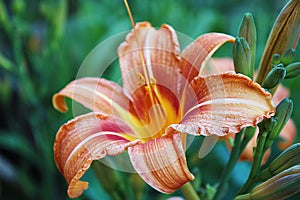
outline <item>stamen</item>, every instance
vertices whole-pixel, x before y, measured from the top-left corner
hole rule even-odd
[[[156,84],[156,79],[154,78],[150,78],[150,80],[152,84]]]
[[[141,86],[146,84],[145,79],[145,77],[140,73],[138,73],[138,77],[139,81],[138,86]]]
[[[148,88],[151,103],[154,107],[153,108],[154,116],[155,116],[153,120],[155,124],[154,125],[154,126],[158,126],[159,122],[161,121],[161,117],[164,116],[164,112],[161,107],[162,106],[155,106],[153,105],[160,104],[156,94],[152,94],[155,93],[155,89],[151,89],[153,88],[151,87],[156,85],[151,83],[153,82],[150,82],[149,74],[148,73],[145,60],[143,55],[142,50],[137,37],[136,32],[134,20],[129,6],[127,0],[124,0],[124,3],[128,13],[131,23],[133,30],[134,35],[136,39],[137,47],[139,51],[139,55],[141,60],[142,67],[144,74],[145,77],[139,75],[139,77],[143,77],[145,82],[146,82],[146,88]],[[152,77],[151,76],[151,81],[155,82],[152,80],[156,80]]]
[[[132,15],[130,8],[127,1],[128,0],[124,0],[124,3],[126,7],[128,13],[132,26],[135,38],[136,38],[136,41],[139,52],[140,57],[142,65],[142,66],[144,73],[147,86],[150,87],[150,83],[146,67],[146,64],[143,56],[141,47],[137,38],[136,33],[135,25]]]
[[[131,24],[134,30],[135,25],[132,15],[130,8],[128,4],[127,0],[124,0],[124,3],[128,13],[131,23]]]

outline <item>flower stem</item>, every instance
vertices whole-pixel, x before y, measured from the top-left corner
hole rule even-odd
[[[256,148],[255,153],[253,164],[251,169],[250,174],[246,182],[240,191],[239,194],[243,194],[250,190],[253,185],[257,175],[259,171],[263,156],[265,152],[264,153],[264,148],[268,132],[264,131],[261,135],[259,139],[259,141]]]
[[[223,194],[224,194],[224,189],[226,185],[227,180],[228,180],[235,165],[239,157],[240,153],[241,140],[242,136],[245,131],[245,129],[242,130],[242,131],[237,134],[236,135],[235,137],[234,144],[230,157],[229,161],[222,175],[219,186],[218,185],[217,191],[214,197],[214,200],[216,200],[221,199]]]
[[[190,182],[187,182],[187,183],[180,187],[180,188],[184,195],[186,199],[187,200],[200,200],[200,198],[197,194],[193,187],[192,186]]]

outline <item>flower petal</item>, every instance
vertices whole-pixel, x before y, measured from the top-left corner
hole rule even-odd
[[[229,133],[238,133],[243,127],[250,126],[254,126],[265,118],[270,118],[275,112],[274,104],[271,100],[271,95],[263,90],[257,83],[253,82],[247,77],[240,74],[226,73],[224,74],[207,76],[205,77],[198,77],[193,80],[192,84],[198,99],[196,105],[191,105],[190,109],[186,114],[184,118],[180,124],[169,126],[178,131],[197,135],[201,134],[206,136],[211,135],[223,136]]]
[[[134,146],[128,148],[128,152],[132,163],[135,169],[143,179],[144,181],[157,190],[164,193],[171,193],[177,190],[181,186],[187,182],[194,179],[194,177],[189,171],[187,165],[184,151],[182,145],[181,137],[180,133],[176,133],[169,137],[163,137],[151,140],[145,143],[138,144]]]
[[[151,90],[146,86],[142,86],[137,89],[132,95],[132,99],[133,105],[136,111],[136,113],[140,120],[144,124],[155,123],[159,121],[164,123],[160,125],[164,125],[168,121],[176,122],[177,121],[179,122],[178,118],[180,118],[178,111],[179,109],[179,100],[172,91],[168,88],[161,85],[156,84],[151,86]],[[157,127],[159,131],[163,127]],[[153,94],[151,98],[150,92]],[[148,130],[151,131],[155,134],[152,130]]]
[[[93,111],[103,112],[107,114],[111,114],[119,116],[125,114],[129,110],[133,111],[133,109],[129,109],[129,99],[122,93],[122,88],[115,83],[104,79],[96,78],[83,78],[71,82],[64,88],[58,93],[53,96],[53,104],[56,109],[65,113],[68,109],[65,102],[65,97],[71,98],[85,106]]]
[[[58,131],[54,145],[54,155],[56,164],[59,170],[64,176],[69,184],[68,191],[68,195],[73,198],[82,194],[83,190],[87,189],[88,183],[79,180],[90,166],[93,160],[99,159],[109,155],[113,156],[122,153],[130,146],[134,145],[140,141],[136,140],[132,140],[131,136],[133,132],[129,126],[124,122],[117,118],[109,117],[99,113],[90,113],[85,115],[82,115],[70,121],[61,127]]]
[[[201,72],[204,66],[205,66],[209,59],[216,50],[222,45],[227,42],[229,42],[234,43],[235,39],[232,36],[224,34],[218,33],[209,33],[200,36],[192,43],[183,50],[181,57],[181,69],[182,73],[186,78],[187,80],[191,81],[194,77],[198,76],[199,72]]]
[[[201,74],[201,75],[218,74],[219,74],[231,71],[235,71],[234,66],[233,59],[231,58],[213,58],[211,59],[210,59],[207,65],[203,70]]]
[[[178,68],[180,59],[180,50],[179,45],[177,40],[177,36],[173,28],[170,26],[163,24],[159,30],[154,29],[149,22],[140,22],[142,23],[137,23],[135,29],[130,32],[126,37],[126,41],[122,43],[119,47],[118,51],[123,82],[124,93],[129,96],[142,84],[144,84],[146,80],[151,81],[154,79],[156,79],[154,71],[160,68],[168,67],[173,69]]]

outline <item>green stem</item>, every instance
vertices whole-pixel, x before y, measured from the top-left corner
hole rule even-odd
[[[232,171],[239,157],[240,153],[241,140],[242,136],[245,131],[245,129],[242,130],[242,131],[235,135],[234,145],[230,155],[230,158],[228,163],[224,171],[220,180],[220,183],[217,189],[217,191],[214,197],[214,200],[216,200],[221,199],[224,192],[223,192],[226,185],[226,183],[230,177]]]
[[[180,187],[180,188],[184,195],[186,200],[200,200],[200,198],[197,194],[193,187],[192,186],[190,182],[187,183]]]
[[[238,154],[241,154],[242,153],[249,142],[253,137],[255,133],[256,129],[256,127],[247,127],[245,130],[243,139],[241,143],[240,149],[240,153]]]
[[[259,172],[259,171],[264,153],[264,148],[268,132],[267,131],[263,131],[263,133],[259,136],[259,140],[256,148],[255,153],[253,164],[248,178],[246,182],[240,191],[239,194],[243,194],[250,190],[253,185],[255,181],[255,178]]]

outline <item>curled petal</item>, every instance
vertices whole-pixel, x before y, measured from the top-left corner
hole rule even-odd
[[[234,66],[233,59],[231,58],[213,58],[211,59],[210,59],[207,65],[203,70],[201,74],[201,75],[218,74],[219,74],[231,71],[235,71]]]
[[[97,111],[115,115],[121,115],[127,112],[129,105],[129,101],[127,97],[122,93],[122,88],[115,83],[104,79],[96,78],[83,78],[71,82],[64,88],[58,93],[53,96],[53,104],[56,109],[65,113],[68,109],[65,102],[65,97],[69,97],[85,106],[93,111]]]
[[[126,41],[122,43],[119,47],[118,52],[123,82],[124,93],[129,96],[134,92],[136,88],[147,81],[152,82],[153,79],[160,80],[155,77],[155,70],[159,70],[156,68],[161,68],[168,67],[173,69],[178,68],[180,59],[180,50],[178,41],[177,36],[173,28],[167,25],[163,24],[159,30],[154,29],[149,22],[140,22],[142,23],[137,23],[135,28],[126,36]]]
[[[211,135],[223,136],[229,133],[238,133],[243,127],[250,126],[254,126],[265,118],[269,118],[274,115],[275,111],[274,105],[271,99],[271,95],[268,93],[256,83],[252,82],[249,78],[240,74],[226,73],[224,74],[207,76],[205,77],[198,77],[193,80],[192,85],[197,97],[197,105],[191,105],[191,109],[186,114],[181,123],[170,127],[178,131],[197,135],[201,134],[206,136]]]
[[[130,159],[135,169],[143,179],[144,181],[157,190],[164,193],[171,193],[177,190],[181,186],[187,182],[194,179],[194,176],[190,173],[188,169],[184,152],[182,145],[181,137],[180,133],[176,133],[169,137],[163,137],[151,140],[145,143],[142,143],[128,148]]]
[[[90,113],[85,115],[82,115],[70,121],[61,127],[58,131],[54,145],[54,156],[56,164],[60,172],[63,174],[69,185],[68,190],[68,195],[73,198],[81,195],[84,190],[88,188],[88,183],[79,180],[90,166],[93,160],[100,159],[110,154],[111,156],[119,154],[123,152],[130,146],[134,145],[140,141],[134,139],[130,136],[134,133],[129,126],[119,119],[106,116],[99,113]]]
[[[224,34],[218,33],[209,33],[201,36],[183,50],[181,57],[181,67],[182,73],[186,78],[186,79],[190,81],[195,77],[203,70],[203,65],[204,67],[214,52],[219,49],[220,46],[227,42],[229,42],[234,43],[235,39],[232,36]]]

